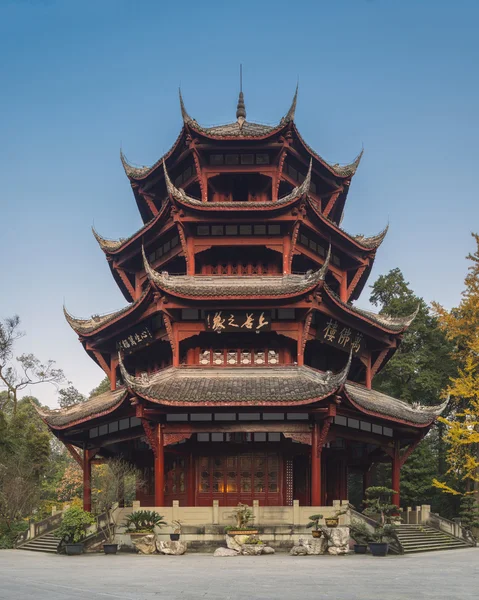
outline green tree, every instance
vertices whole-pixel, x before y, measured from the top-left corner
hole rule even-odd
[[[48,467],[51,452],[50,441],[51,437],[45,426],[38,416],[32,404],[39,401],[29,396],[18,401],[17,410],[11,405],[9,410],[5,410],[0,413],[0,539],[0,546],[7,546],[12,543],[18,529],[18,525],[38,507],[41,495],[41,484]]]
[[[417,311],[416,317],[403,336],[399,348],[391,359],[374,379],[373,387],[382,392],[410,403],[434,405],[439,403],[443,391],[450,379],[456,372],[456,365],[451,356],[453,346],[439,326],[438,320],[424,300],[415,294],[399,269],[395,268],[385,275],[381,275],[372,286],[370,301],[383,312],[395,316],[407,316]],[[439,424],[413,452],[404,466],[401,475],[401,501],[404,506],[408,506],[432,502],[434,506],[438,506],[438,495],[432,488],[432,480],[438,473],[442,474],[446,471],[445,461],[444,426]],[[390,485],[390,466],[382,463],[376,470],[374,481],[379,485]],[[441,512],[450,514],[452,509],[442,502]]]
[[[110,390],[110,382],[109,377],[105,376],[97,387],[93,389],[90,393],[89,398],[99,395],[106,392]]]
[[[423,299],[415,295],[399,268],[395,268],[385,275],[381,275],[373,285],[370,300],[373,305],[380,307],[380,311],[395,316],[407,316],[418,310],[417,316],[404,334],[400,347],[383,369],[375,378],[373,384],[374,388],[392,396],[410,402],[431,405],[438,404],[443,390],[457,370],[451,355],[453,346],[438,325],[438,320]]]
[[[59,398],[58,402],[61,408],[67,408],[86,401],[87,399],[84,395],[79,392],[71,383],[68,387],[62,389],[58,391]]]

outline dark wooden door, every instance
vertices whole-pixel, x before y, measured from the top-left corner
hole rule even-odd
[[[253,500],[258,500],[261,505],[277,506],[283,504],[282,491],[283,487],[282,462],[280,454],[272,452],[246,452],[233,455],[213,456],[202,456],[197,459],[197,479],[198,485],[196,497],[196,504],[200,506],[211,505],[213,500],[218,500],[221,506],[235,506],[240,502],[251,505]]]

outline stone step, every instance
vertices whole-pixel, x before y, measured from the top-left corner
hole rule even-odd
[[[18,548],[19,549],[39,552],[56,553],[61,541],[61,538],[57,537],[56,532],[54,531],[42,535],[27,542]]]
[[[49,553],[57,554],[57,548],[53,549],[41,547],[28,547],[24,546],[18,549],[21,549],[19,550],[31,551]]]
[[[55,549],[58,545],[58,543],[53,541],[52,542],[48,541],[38,540],[33,540],[31,541],[26,543],[25,546],[31,546],[31,545],[35,546],[50,547],[55,547]]]
[[[43,544],[27,544],[26,546],[22,546],[19,550],[43,550],[47,551],[48,550],[52,552],[56,552],[58,547],[59,546],[46,546]]]
[[[422,542],[426,540],[428,541],[435,542],[439,544],[442,543],[447,544],[453,541],[457,541],[462,544],[463,542],[460,540],[456,540],[453,538],[440,538],[424,536],[420,538],[402,538],[398,537],[398,540],[403,544],[414,544],[417,542]]]
[[[403,549],[404,553],[412,553],[445,550],[449,550],[469,547],[467,543],[448,534],[428,526],[416,525],[400,525],[396,531],[396,535]]]
[[[427,545],[448,546],[467,546],[460,541],[438,542],[431,540],[423,540],[423,541],[411,543],[400,543],[404,548],[409,547],[419,547]]]
[[[418,548],[405,549],[404,552],[406,554],[410,553],[423,552],[434,551],[449,550],[465,548],[465,546],[450,546],[452,547],[440,545],[438,546],[426,546]]]

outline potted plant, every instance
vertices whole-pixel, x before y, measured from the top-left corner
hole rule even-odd
[[[233,511],[232,518],[236,521],[236,525],[225,527],[225,533],[231,536],[238,535],[253,535],[258,533],[258,530],[247,524],[254,520],[254,515],[252,509],[247,504],[239,503]]]
[[[347,513],[349,509],[349,507],[345,507],[347,508],[340,509],[336,511],[332,517],[329,517],[325,518],[325,525],[328,527],[333,528],[338,527],[339,523],[339,517]]]
[[[352,538],[356,543],[354,545],[354,550],[355,554],[366,554],[368,548],[368,544],[375,541],[374,540],[372,533],[368,528],[365,522],[357,520],[352,520],[350,527],[350,534]]]
[[[324,518],[322,514],[316,514],[309,516],[309,518],[310,522],[305,526],[308,528],[313,528],[312,531],[312,537],[315,538],[320,538],[322,534],[322,532],[319,526],[319,521]]]
[[[174,532],[170,534],[170,540],[173,541],[178,541],[180,538],[182,526],[182,521],[178,520],[174,520],[173,519],[172,524],[174,527]]]
[[[84,548],[83,540],[86,538],[86,531],[89,526],[95,523],[95,519],[91,513],[84,511],[79,507],[72,507],[65,512],[61,523],[57,531],[57,534],[65,544],[66,553],[69,555],[77,555],[82,553]]]
[[[133,540],[149,534],[153,534],[156,527],[160,528],[167,524],[161,515],[155,511],[139,510],[140,511],[135,511],[128,515],[123,525]]]
[[[391,498],[395,491],[386,487],[378,486],[374,486],[366,489],[364,503],[367,508],[363,511],[365,515],[373,517],[379,522],[373,534],[374,541],[369,542],[369,548],[373,556],[386,556],[388,552],[389,546],[388,540],[394,536],[395,526],[392,522],[393,515],[398,509],[396,505],[391,503]]]

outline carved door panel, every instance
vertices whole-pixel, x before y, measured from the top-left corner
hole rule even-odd
[[[197,479],[198,483],[197,496],[197,505],[203,506],[210,505],[213,500],[218,500],[221,506],[236,506],[240,501],[251,505],[253,500],[258,500],[261,505],[282,505],[282,462],[280,456],[276,453],[260,453],[250,452],[236,455],[218,456],[204,456],[199,458],[197,462]]]

